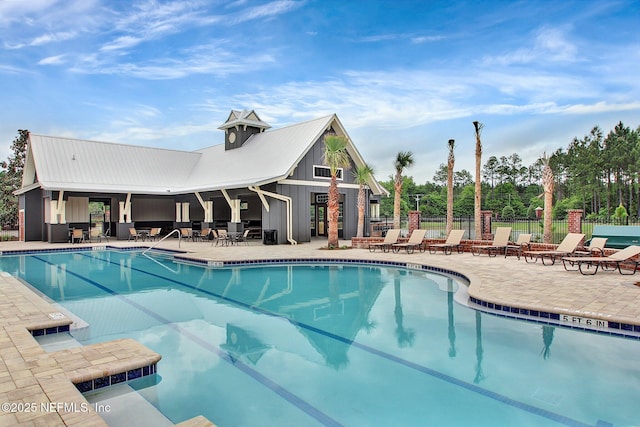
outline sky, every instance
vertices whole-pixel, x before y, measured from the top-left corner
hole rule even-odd
[[[224,142],[224,132],[217,129],[227,118],[231,110],[254,109],[261,119],[276,128],[336,113],[365,160],[375,168],[377,179],[386,180],[394,173],[393,162],[398,151],[411,151],[416,162],[404,172],[419,184],[431,181],[438,167],[447,161],[449,139],[455,139],[455,170],[475,171],[475,136],[473,120],[482,122],[483,165],[490,156],[520,155],[527,167],[544,154],[566,147],[574,137],[581,138],[597,125],[607,134],[619,122],[636,129],[640,121],[640,0],[467,1],[283,0],[181,0],[0,0],[0,160],[11,156],[11,143],[23,128],[41,134],[168,148],[195,150]]]

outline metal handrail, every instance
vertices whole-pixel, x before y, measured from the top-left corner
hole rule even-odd
[[[143,255],[150,250],[154,248],[158,245],[163,241],[173,234],[177,232],[178,234],[179,243],[179,247],[180,249],[181,237],[181,233],[179,229],[175,229],[172,231],[156,243],[143,251],[142,253]]]

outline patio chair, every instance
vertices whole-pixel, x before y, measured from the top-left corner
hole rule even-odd
[[[411,234],[408,241],[404,243],[397,243],[392,245],[392,249],[394,253],[398,253],[401,248],[405,248],[407,254],[412,254],[417,247],[421,253],[425,251],[424,241],[423,241],[426,235],[427,230],[423,229],[414,229]]]
[[[555,264],[556,259],[572,255],[576,250],[583,239],[585,235],[581,233],[568,233],[558,247],[554,250],[540,251],[524,251],[523,253],[526,263],[534,263],[541,258],[543,265],[551,265]],[[544,259],[549,259],[552,263],[547,264]]]
[[[140,233],[134,228],[129,228],[129,235],[128,240],[132,240],[137,241],[138,239],[143,237],[141,233]]]
[[[154,227],[156,228],[151,228],[148,235],[149,240],[151,240],[155,241],[159,236],[160,235],[161,229],[160,227]]]
[[[218,237],[218,241],[216,244],[220,243],[220,245],[224,245],[228,246],[230,242],[230,237],[226,229],[220,229],[217,231]]]
[[[245,242],[245,243],[248,247],[248,236],[250,231],[251,230],[247,229],[240,235],[240,234],[236,236],[235,241],[236,244],[239,244],[241,242]]]
[[[472,247],[472,255],[480,255],[483,251],[487,252],[488,256],[496,256],[498,252],[506,252],[510,237],[511,233],[511,227],[498,227],[496,229],[493,241],[491,245],[477,245]]]
[[[443,252],[443,254],[448,255],[452,254],[454,248],[459,252],[457,253],[462,253],[461,241],[464,234],[464,230],[451,230],[447,239],[444,243],[426,245],[430,253],[435,254],[440,248]]]
[[[397,241],[400,235],[400,229],[391,229],[387,231],[384,241],[379,243],[369,243],[369,251],[374,253],[377,248],[380,248],[382,252],[388,252],[392,245],[397,243]]]
[[[633,245],[607,256],[585,256],[561,257],[566,271],[575,270],[574,268],[567,268],[567,264],[573,267],[577,264],[577,269],[584,275],[595,275],[601,265],[603,270],[616,270],[623,275],[633,275],[637,271],[640,261],[631,258],[633,258],[640,254],[640,246]],[[629,273],[623,273],[622,265],[629,265],[633,266],[633,270]],[[596,266],[590,273],[582,269],[584,264],[588,267]]]
[[[525,250],[529,250],[532,236],[532,234],[528,233],[520,233],[516,242],[510,243],[506,246],[505,251],[505,259],[509,254],[511,252],[515,252],[519,261],[520,257]]]
[[[200,235],[200,239],[203,241],[209,240],[210,238],[211,233],[212,229],[210,228],[204,228],[203,230],[202,228]]]
[[[219,240],[219,236],[218,232],[214,229],[211,229],[210,233],[212,237],[211,244],[211,246],[213,246],[215,242],[216,247],[220,241]]]
[[[101,242],[101,234],[99,229],[94,229],[96,228],[89,230],[89,240],[90,242],[94,240],[98,241],[96,242]]]
[[[72,243],[84,243],[85,238],[84,237],[84,233],[83,229],[75,228],[72,231],[72,240],[71,238]]]
[[[182,240],[183,239],[192,239],[193,237],[193,233],[191,228],[180,228],[180,232]]]

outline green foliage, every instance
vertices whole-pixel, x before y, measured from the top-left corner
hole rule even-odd
[[[515,211],[512,206],[508,205],[502,209],[501,216],[502,219],[514,219],[516,215],[515,216]]]
[[[629,215],[627,212],[627,208],[626,208],[620,203],[613,214],[613,219],[615,219],[619,221],[626,219]]]
[[[473,183],[465,186],[457,197],[455,197],[454,204],[454,215],[474,215],[475,189]]]
[[[567,219],[567,211],[571,209],[578,209],[582,207],[582,201],[578,195],[567,198],[557,201],[553,209],[553,218],[558,219]]]
[[[543,208],[544,203],[542,199],[543,198],[536,197],[532,197],[529,202],[529,206],[527,209],[527,217],[532,218],[536,218],[536,208]]]
[[[0,162],[0,166],[3,170],[0,173],[0,225],[3,227],[17,227],[18,217],[18,198],[12,193],[21,188],[22,180],[22,174],[24,167],[29,130],[19,130],[18,135],[14,140],[11,147],[12,155],[8,157],[7,161]]]

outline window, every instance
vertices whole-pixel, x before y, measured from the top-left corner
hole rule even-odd
[[[315,178],[326,179],[331,179],[331,172],[329,167],[325,166],[315,166],[314,164],[313,171],[313,177]],[[337,171],[336,176],[338,180],[342,180],[343,178],[343,170],[344,169],[340,168]]]

